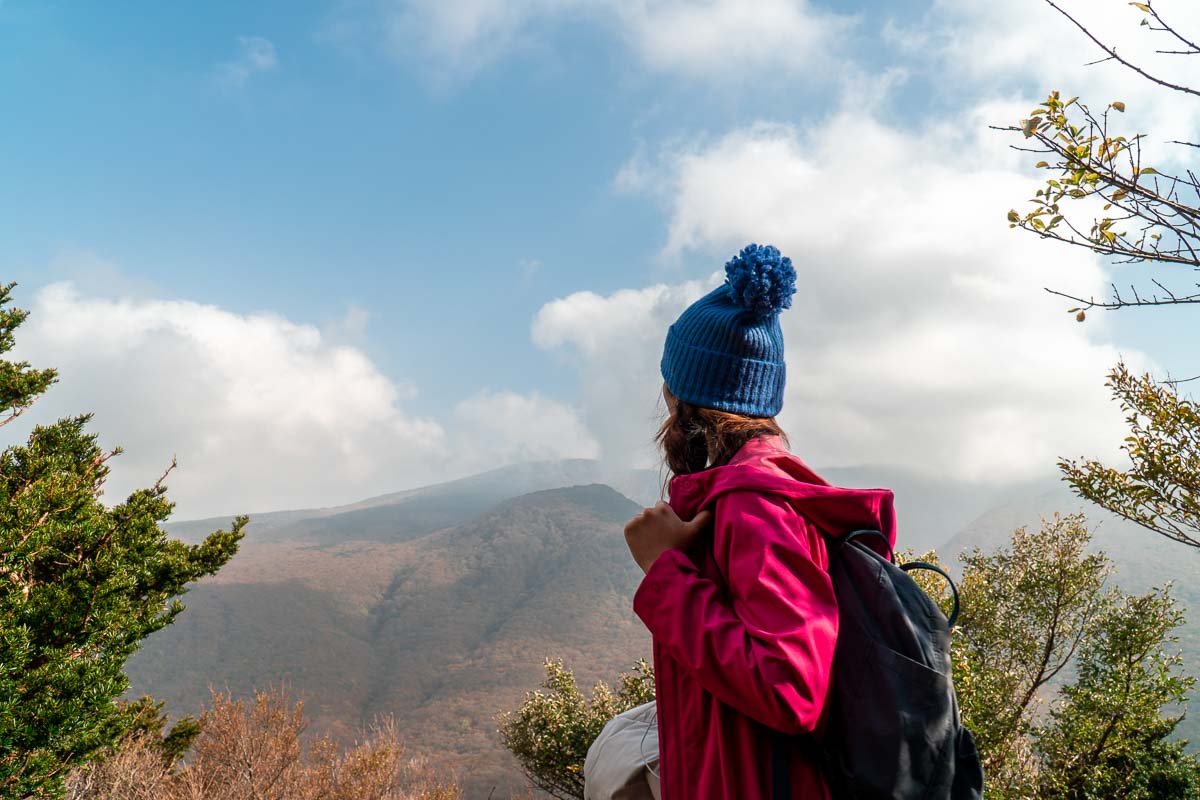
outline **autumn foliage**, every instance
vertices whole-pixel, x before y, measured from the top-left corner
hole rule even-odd
[[[347,748],[328,738],[306,741],[303,703],[293,701],[286,690],[276,689],[257,693],[252,703],[214,692],[210,709],[200,719],[200,730],[187,757],[177,758],[164,751],[163,740],[148,731],[134,734],[104,760],[74,771],[67,780],[69,800],[245,800],[460,800],[462,794],[454,784],[436,777],[424,758],[410,754],[391,719],[380,720],[355,744]]]

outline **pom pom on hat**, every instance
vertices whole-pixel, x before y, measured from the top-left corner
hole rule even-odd
[[[796,288],[796,273],[791,263],[774,246],[749,244],[725,265],[726,281],[687,307],[668,329],[660,366],[664,381],[672,394],[690,404],[755,417],[774,417],[782,408],[786,377],[783,335],[778,312],[789,307]]]
[[[733,301],[761,319],[791,306],[791,298],[795,291],[796,273],[790,258],[782,256],[778,249],[770,245],[760,246],[751,242],[725,265],[726,279]]]

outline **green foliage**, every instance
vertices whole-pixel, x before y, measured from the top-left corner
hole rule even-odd
[[[57,375],[53,369],[33,370],[27,362],[11,362],[0,358],[0,414],[8,415],[0,424],[6,424],[29,407],[37,397],[56,381]],[[15,344],[14,332],[27,318],[29,312],[16,308],[6,308],[10,302],[14,283],[0,286],[0,353],[9,352]]]
[[[1056,90],[1018,126],[1025,137],[1038,139],[1055,160],[1038,162],[1036,167],[1053,173],[1030,201],[1034,208],[1023,215],[1013,210],[1007,215],[1011,227],[1019,227],[1076,244],[1083,244],[1099,252],[1160,260],[1172,260],[1179,257],[1163,249],[1163,232],[1152,226],[1142,226],[1135,236],[1126,235],[1118,224],[1130,220],[1130,207],[1140,203],[1148,207],[1159,199],[1153,187],[1145,186],[1149,176],[1158,175],[1157,169],[1140,166],[1140,136],[1109,135],[1108,110],[1125,111],[1124,102],[1113,102],[1098,119],[1077,97],[1064,101]],[[1062,204],[1099,196],[1106,214],[1095,217],[1088,228],[1072,223],[1068,209]]]
[[[1051,173],[1031,199],[1032,208],[1023,213],[1011,209],[1007,216],[1010,227],[1023,229],[1041,236],[1118,258],[1121,262],[1200,267],[1200,231],[1195,224],[1200,212],[1200,180],[1192,169],[1181,169],[1171,176],[1143,163],[1142,144],[1145,134],[1126,134],[1118,130],[1127,105],[1121,100],[1106,103],[1098,113],[1077,97],[1064,100],[1058,91],[1054,91],[1024,119],[1004,129],[1021,133],[1026,141],[1017,149],[1038,154],[1035,167]],[[1109,300],[1056,293],[1080,303],[1069,311],[1082,323],[1088,309],[1200,303],[1200,294],[1189,288],[1186,293],[1175,293],[1160,280],[1150,279],[1151,286],[1139,291],[1134,285],[1124,297],[1114,284]],[[1111,60],[1145,80],[1194,98],[1200,90],[1165,79],[1126,59],[1117,48],[1106,43],[1056,3],[1046,0],[1046,4],[1070,21]],[[1200,49],[1193,37],[1179,31],[1149,3],[1128,4],[1149,16],[1141,18],[1150,35],[1167,38],[1171,45],[1160,54],[1200,55]],[[1175,141],[1180,145],[1195,147],[1197,143]]]
[[[1081,642],[1075,682],[1061,689],[1061,702],[1051,710],[1052,722],[1036,729],[1037,745],[1042,758],[1041,797],[1052,798],[1093,797],[1099,798],[1150,797],[1128,787],[1134,772],[1149,772],[1139,778],[1150,785],[1161,783],[1161,774],[1171,747],[1165,740],[1181,718],[1161,715],[1164,706],[1182,701],[1194,683],[1180,674],[1181,658],[1163,650],[1172,630],[1183,624],[1184,616],[1165,590],[1134,597],[1112,597],[1085,632]],[[1175,763],[1190,762],[1186,767],[1194,777],[1198,768],[1196,760],[1177,757]],[[1193,781],[1188,791],[1175,797],[1194,797],[1200,785]]]
[[[67,771],[115,744],[145,716],[145,706],[123,706],[115,701],[129,686],[122,667],[143,638],[170,623],[183,607],[176,598],[188,583],[218,570],[236,551],[247,518],[236,518],[230,530],[213,533],[202,544],[190,546],[168,538],[158,526],[173,509],[161,480],[109,509],[100,500],[110,459],[121,451],[104,452],[86,429],[89,414],[35,427],[25,446],[10,446],[0,453],[0,797],[57,797]],[[0,404],[9,410],[9,422],[53,382],[55,373],[0,359]],[[13,347],[13,331],[25,318],[25,311],[0,310],[0,355]],[[10,285],[0,291],[0,308],[9,301]]]
[[[1038,694],[1069,665],[1088,625],[1103,602],[1102,586],[1110,570],[1106,558],[1085,551],[1089,537],[1081,517],[1050,520],[1038,533],[1020,529],[1013,534],[1011,547],[987,555],[978,551],[965,555],[961,592],[963,598],[953,662],[962,667],[970,688],[961,698],[964,721],[973,729],[982,752],[988,754],[989,774],[1019,777],[1026,767],[1021,758],[1024,748],[1017,746],[1029,733]]]
[[[148,696],[144,696],[130,703],[117,703],[127,711],[127,718],[132,718],[132,722],[124,732],[126,737],[137,736],[153,742],[168,764],[173,764],[185,755],[201,731],[201,722],[193,716],[185,715],[168,728],[168,719],[164,709],[165,703]]]
[[[1186,742],[1168,740],[1182,717],[1169,713],[1183,704],[1195,681],[1183,673],[1175,632],[1185,617],[1167,588],[1133,596],[1106,585],[1114,566],[1105,554],[1089,551],[1091,535],[1082,514],[1045,520],[1039,531],[1018,529],[1007,547],[965,553],[959,588],[960,616],[951,641],[951,654],[963,722],[974,734],[984,761],[988,798],[1002,800],[1193,800],[1200,795],[1200,761],[1185,751]],[[611,716],[653,697],[653,676],[645,662],[617,699],[602,683],[587,703],[560,662],[547,661],[546,692],[531,692],[522,708],[506,722],[503,736],[536,786],[561,799],[583,797],[580,771],[588,747]],[[944,580],[932,572],[916,571],[912,577],[948,611],[952,601]],[[942,566],[932,551],[914,559]],[[900,562],[913,560],[911,554],[901,553]]]
[[[597,683],[588,699],[577,687],[573,673],[565,668],[562,662],[548,659],[544,663],[547,675],[540,690],[530,691],[521,707],[515,712],[502,715],[500,732],[506,747],[516,756],[529,780],[538,788],[561,800],[574,800],[584,797],[583,768],[588,749],[608,721],[619,713],[655,699],[652,667],[643,659],[638,661],[632,671],[621,675],[619,688],[615,692],[603,681]]]
[[[1103,553],[1088,553],[1090,534],[1082,514],[1046,520],[1039,532],[1015,531],[1009,548],[965,554],[960,590],[962,609],[951,647],[963,722],[974,731],[984,761],[989,796],[1000,800],[1110,798],[1195,798],[1200,790],[1200,764],[1177,743],[1166,741],[1180,720],[1163,712],[1184,702],[1195,681],[1184,675],[1172,632],[1183,623],[1184,615],[1166,589],[1131,596],[1105,586],[1113,565]]]
[[[1133,462],[1130,469],[1121,471],[1092,460],[1060,460],[1059,466],[1065,480],[1083,497],[1118,515],[1174,540],[1200,548],[1200,405],[1181,396],[1174,387],[1157,383],[1147,374],[1137,378],[1121,363],[1109,373],[1107,384],[1125,412],[1130,431],[1122,448]]]

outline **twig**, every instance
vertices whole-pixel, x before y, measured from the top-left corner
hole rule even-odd
[[[153,489],[158,490],[162,483],[167,477],[177,466],[176,455],[173,455],[171,462],[162,475],[157,479],[153,485]]]
[[[1200,294],[1178,297],[1173,296],[1169,299],[1161,299],[1156,296],[1150,299],[1143,299],[1139,298],[1135,301],[1123,300],[1114,288],[1115,301],[1109,302],[1099,301],[1094,298],[1083,298],[1045,287],[1044,290],[1049,293],[1081,304],[1087,310],[1097,308],[1107,310],[1113,310],[1128,307],[1200,304]]]
[[[1114,48],[1103,43],[1085,26],[1063,9],[1053,0],[1044,0],[1049,6],[1064,16],[1111,58],[1137,74],[1163,87],[1191,95],[1200,96],[1200,90],[1170,82],[1149,73],[1135,64],[1121,57]]]
[[[1188,51],[1157,51],[1168,54],[1183,54],[1187,55],[1200,53],[1200,46],[1181,35],[1174,27],[1165,22],[1150,2],[1145,3],[1149,9],[1149,12],[1161,27],[1153,29],[1155,30],[1168,33],[1178,41],[1187,47]]]
[[[8,417],[0,421],[0,427],[6,425],[22,415],[31,406],[21,406],[23,407],[18,407],[11,411]]]

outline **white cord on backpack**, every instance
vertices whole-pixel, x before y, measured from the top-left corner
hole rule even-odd
[[[643,732],[639,746],[639,752],[643,760],[647,761],[646,768],[656,779],[660,778],[658,771],[650,767],[644,752],[644,744],[646,736],[651,727],[647,725]],[[657,731],[657,705],[654,714],[654,726]],[[661,751],[658,755],[661,763]]]

